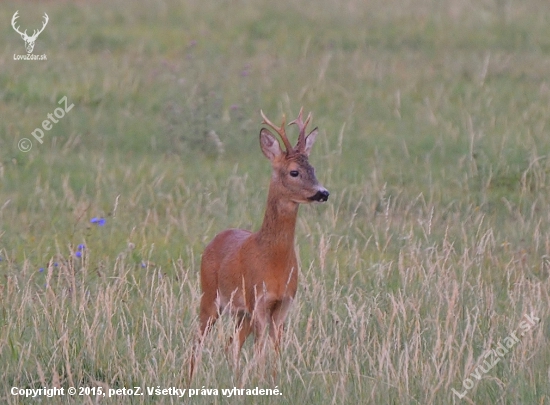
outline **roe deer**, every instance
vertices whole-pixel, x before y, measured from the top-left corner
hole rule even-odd
[[[235,354],[239,353],[247,337],[253,332],[255,336],[255,350],[257,354],[262,351],[267,329],[278,353],[284,322],[297,290],[298,268],[294,244],[295,227],[299,204],[304,203],[328,201],[329,192],[317,182],[313,168],[307,160],[318,132],[317,127],[306,136],[305,132],[311,113],[303,123],[302,108],[297,119],[289,123],[299,126],[298,144],[293,149],[286,135],[284,114],[282,125],[278,127],[268,120],[261,110],[262,122],[276,131],[284,143],[285,151],[281,149],[279,142],[268,129],[262,128],[260,132],[260,144],[263,154],[271,161],[272,172],[264,218],[260,230],[255,233],[240,229],[228,229],[218,234],[205,249],[202,256],[200,280],[203,294],[200,305],[200,329],[199,346],[219,315],[227,306],[237,318],[238,347]],[[190,374],[191,379],[198,353],[196,345],[191,359]]]

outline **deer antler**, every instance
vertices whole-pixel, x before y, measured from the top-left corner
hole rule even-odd
[[[20,30],[19,32],[19,27],[16,27],[16,21],[19,16],[18,15],[18,9],[13,16],[12,19],[11,23],[14,30],[22,36],[27,37],[26,30],[23,34]]]
[[[18,13],[18,9],[13,16],[12,19],[11,23],[14,30],[22,36],[25,40],[30,39],[36,39],[41,32],[43,31],[49,20],[47,13],[44,13],[44,17],[43,15],[44,20],[42,28],[39,31],[35,30],[33,31],[33,35],[29,37],[27,34],[26,29],[24,32],[20,32],[19,27],[16,27],[16,21],[19,16]]]
[[[42,28],[36,32],[36,30],[34,30],[33,35],[32,37],[34,38],[38,37],[39,34],[43,31],[49,20],[47,13],[44,13],[44,17],[43,15],[44,20]]]
[[[290,125],[294,124],[298,126],[299,130],[299,135],[297,144],[296,149],[302,153],[305,149],[306,144],[305,137],[305,131],[308,124],[311,118],[311,112],[309,113],[305,122],[303,122],[303,107],[301,107],[299,114],[297,118],[288,124]]]
[[[285,115],[283,113],[283,118],[282,123],[280,127],[278,127],[272,123],[269,119],[267,119],[262,110],[260,112],[263,119],[262,125],[263,124],[265,124],[269,126],[277,132],[281,138],[285,146],[287,155],[293,151],[293,149],[286,135],[285,127],[286,119]]]

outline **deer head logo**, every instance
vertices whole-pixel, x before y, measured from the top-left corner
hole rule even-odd
[[[44,13],[44,20],[42,28],[39,30],[34,30],[32,36],[27,36],[27,31],[21,32],[16,25],[16,21],[18,17],[18,11],[16,11],[13,16],[11,23],[13,28],[17,33],[21,35],[22,39],[25,41],[25,45],[27,53],[32,53],[36,40],[39,34],[43,31],[49,20],[48,14]]]

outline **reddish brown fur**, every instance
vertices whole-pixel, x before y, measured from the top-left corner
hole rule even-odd
[[[326,201],[329,192],[317,183],[314,172],[308,161],[308,156],[317,133],[316,128],[306,137],[301,113],[295,122],[301,127],[297,147],[289,150],[286,138],[287,150],[283,152],[270,130],[264,129],[260,132],[260,142],[263,153],[272,163],[272,174],[264,219],[260,230],[255,233],[239,229],[228,229],[218,234],[204,250],[201,266],[201,285],[203,293],[200,306],[200,342],[223,310],[227,307],[238,317],[238,351],[242,346],[249,334],[254,332],[256,339],[256,352],[261,351],[267,330],[278,351],[283,328],[283,323],[297,291],[298,277],[298,268],[294,245],[294,235],[299,204],[314,201]],[[269,122],[262,113],[265,123],[273,127],[285,141],[284,123],[279,129]],[[191,378],[193,373],[196,352],[191,361]]]

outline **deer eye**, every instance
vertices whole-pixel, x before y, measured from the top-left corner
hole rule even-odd
[[[300,173],[296,170],[291,170],[290,172],[290,176],[295,177],[297,177],[299,174]]]

